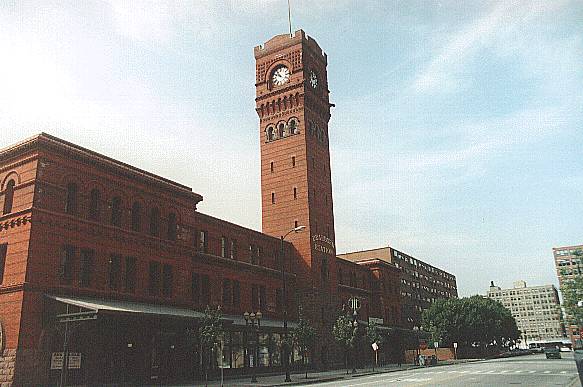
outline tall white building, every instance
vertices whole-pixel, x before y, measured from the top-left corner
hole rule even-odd
[[[494,284],[492,280],[487,296],[489,298],[498,301],[510,310],[517,323],[518,328],[528,341],[537,340],[541,340],[556,339],[564,337],[564,332],[561,320],[561,312],[559,299],[557,290],[554,285],[532,286],[528,287],[525,281],[518,281],[514,282],[514,287],[509,289],[502,289]]]

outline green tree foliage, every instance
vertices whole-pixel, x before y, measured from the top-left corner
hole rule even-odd
[[[457,342],[461,346],[479,346],[483,348],[487,346],[493,346],[498,348],[513,345],[520,335],[516,322],[510,311],[499,302],[476,295],[468,298],[456,299],[444,299],[434,302],[430,308],[423,313],[423,328],[432,334],[432,339],[439,342],[444,346],[451,346],[453,342]]]
[[[573,253],[578,261],[577,269],[572,269],[573,278],[562,281],[561,291],[563,298],[563,303],[567,316],[569,324],[583,325],[583,307],[578,306],[578,303],[583,300],[583,250],[578,250]],[[562,274],[568,274],[564,269]]]
[[[201,348],[201,363],[204,363],[205,371],[205,379],[208,380],[208,373],[213,355],[219,346],[220,345],[223,333],[223,326],[221,321],[222,315],[220,307],[214,308],[207,306],[205,312],[200,321],[198,332]]]
[[[305,368],[305,376],[307,380],[308,375],[307,368],[305,360],[308,352],[312,345],[316,337],[316,330],[312,326],[308,320],[303,316],[302,310],[300,307],[299,312],[298,323],[297,327],[293,330],[292,335],[292,339],[302,355],[302,363]]]
[[[372,349],[372,345],[373,343],[377,343],[377,345],[381,346],[383,342],[383,336],[382,336],[378,326],[375,322],[371,321],[370,321],[366,329],[366,340],[370,347],[368,348]],[[374,372],[374,368],[375,360],[373,360],[373,370]],[[374,350],[373,353],[374,355]]]
[[[346,314],[341,314],[336,320],[334,324],[332,332],[335,339],[343,348],[345,353],[345,363],[348,373],[348,355],[350,351],[354,348],[356,344],[359,331],[358,326],[354,327],[352,323],[352,319]]]

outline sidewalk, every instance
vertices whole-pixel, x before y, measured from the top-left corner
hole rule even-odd
[[[428,367],[422,367],[409,364],[404,364],[400,367],[396,364],[391,364],[377,368],[376,367],[373,373],[372,368],[358,369],[356,374],[346,374],[346,369],[339,369],[330,371],[318,372],[308,372],[308,378],[305,380],[305,373],[295,373],[291,374],[291,382],[284,384],[284,374],[272,375],[257,375],[258,383],[250,383],[250,376],[244,378],[228,379],[224,381],[224,386],[242,387],[269,386],[291,386],[306,385],[331,381],[335,381],[359,376],[393,372],[419,368],[430,368],[438,366],[466,363],[481,360],[479,359],[466,359],[454,361],[441,361],[436,366]],[[214,380],[209,382],[208,386],[217,387],[221,385],[220,381]]]

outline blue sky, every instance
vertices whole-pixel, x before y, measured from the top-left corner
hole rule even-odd
[[[336,234],[338,253],[389,245],[456,274],[461,296],[486,292],[490,280],[509,288],[514,280],[525,279],[530,285],[556,283],[551,247],[583,243],[582,223],[583,207],[583,1],[322,1],[292,0],[293,28],[303,28],[328,53],[331,99],[335,106],[330,124],[330,139]],[[195,1],[101,1],[67,2],[3,0],[0,5],[0,146],[7,146],[41,130],[190,186],[205,197],[200,211],[260,230],[259,142],[258,119],[254,109],[254,46],[287,31],[287,0]]]

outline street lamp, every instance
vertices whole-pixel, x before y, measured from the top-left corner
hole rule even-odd
[[[259,311],[255,313],[251,312],[252,313],[245,312],[243,315],[246,323],[246,327],[250,327],[249,326],[255,330],[255,350],[253,356],[254,362],[253,360],[252,372],[252,376],[251,383],[257,383],[256,373],[255,369],[258,363],[259,340],[259,336],[260,322],[263,314]]]
[[[354,348],[355,344],[358,326],[358,313],[356,309],[356,307],[353,311],[353,319],[352,323],[353,329],[353,353],[352,360],[353,366],[352,373],[355,374],[356,372],[356,359],[355,352],[356,348]]]
[[[287,308],[286,285],[285,265],[284,250],[284,241],[287,236],[292,233],[296,233],[301,232],[307,227],[302,225],[294,228],[289,231],[284,235],[280,239],[280,255],[281,267],[282,279],[283,317],[284,336],[283,345],[284,364],[285,374],[285,382],[291,382],[289,367],[288,344]]]

